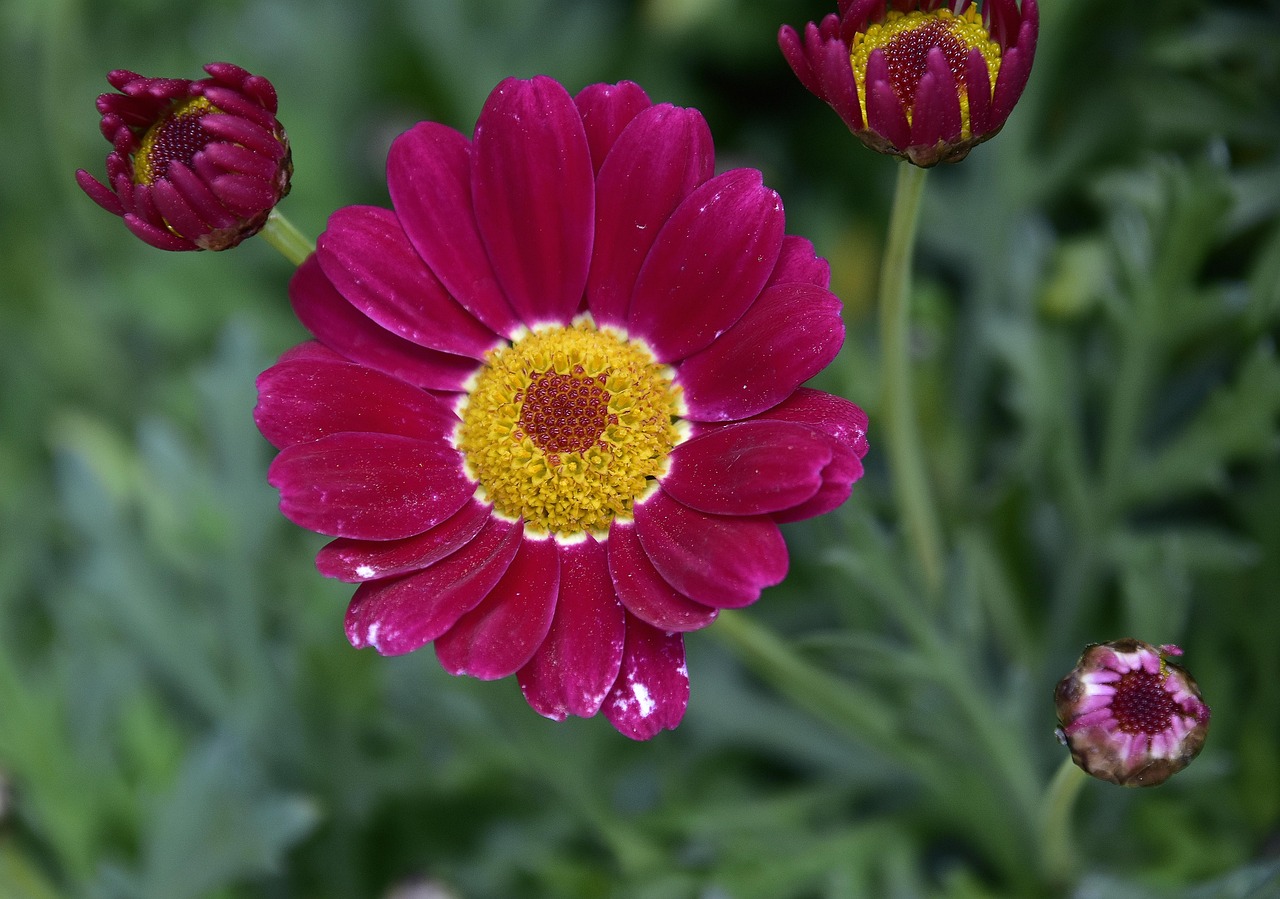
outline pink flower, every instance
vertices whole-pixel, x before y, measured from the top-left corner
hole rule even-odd
[[[292,168],[288,138],[276,118],[277,98],[271,82],[226,62],[204,66],[209,77],[198,81],[145,77],[123,69],[109,73],[108,82],[120,92],[101,94],[97,100],[102,132],[114,148],[107,158],[107,186],[82,169],[75,174],[80,187],[105,210],[122,218],[126,226],[144,242],[164,250],[225,250],[262,229],[272,208],[288,193]]]
[[[1076,764],[1092,776],[1125,786],[1156,786],[1189,764],[1202,749],[1211,713],[1202,700],[1199,688],[1187,672],[1165,657],[1182,655],[1182,649],[1172,645],[1156,646],[1132,639],[1088,646],[1074,669],[1056,686],[1055,697],[1060,724],[1059,737],[1069,748]]]
[[[552,720],[603,713],[623,735],[642,740],[680,723],[689,695],[682,634],[708,626],[722,609],[746,606],[787,573],[788,555],[778,524],[828,512],[848,497],[866,451],[864,414],[851,402],[800,386],[832,361],[844,340],[839,301],[828,289],[829,269],[805,239],[785,235],[782,202],[753,169],[714,174],[712,136],[698,111],[653,104],[636,84],[592,85],[573,98],[555,80],[504,80],[487,99],[471,139],[441,124],[422,122],[395,140],[387,163],[392,209],[352,206],[338,211],[290,285],[293,308],[318,341],[291,350],[259,378],[258,426],[281,451],[268,473],[285,515],[297,524],[336,537],[316,562],[325,575],[359,584],[345,618],[350,641],[392,656],[432,643],[445,670],[491,680],[514,674],[530,706]]]
[[[1036,0],[996,0],[985,0],[980,14],[972,0],[839,0],[839,13],[826,16],[820,24],[808,23],[802,38],[790,25],[780,28],[778,44],[803,85],[831,106],[859,139],[878,152],[900,156],[923,167],[962,160],[973,146],[994,136],[1003,126],[1025,87],[1034,60],[1039,20]]]

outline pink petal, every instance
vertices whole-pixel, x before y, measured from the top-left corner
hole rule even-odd
[[[866,435],[867,417],[861,409],[845,399],[807,388],[801,388],[784,402],[748,421],[773,421],[790,422],[810,427],[826,435],[833,441],[831,462],[821,471],[822,485],[811,499],[794,507],[775,513],[772,518],[779,523],[802,520],[828,512],[842,504],[850,495],[854,484],[864,473],[861,461],[868,451]]]
[[[615,520],[610,529],[607,544],[609,569],[617,595],[624,606],[632,615],[664,631],[685,632],[704,628],[716,619],[718,610],[694,601],[675,590],[658,574],[639,541],[634,524]]]
[[[888,64],[883,51],[878,49],[869,55],[866,79],[867,128],[878,134],[899,150],[904,150],[910,143],[911,131],[905,112],[890,83]]]
[[[1010,49],[1003,55],[992,101],[992,107],[990,115],[990,128],[994,131],[1003,126],[1020,97],[1029,77],[1035,48],[1035,38],[1030,41],[1030,51],[1024,51],[1021,44]]]
[[[958,90],[955,76],[951,71],[943,51],[938,46],[929,50],[926,59],[926,70],[919,83],[914,98],[910,140],[910,147],[932,147],[941,142],[951,143],[960,140],[961,123]]]
[[[824,259],[816,255],[813,244],[806,238],[787,234],[783,241],[777,263],[766,287],[784,283],[800,282],[826,289],[830,283],[830,264]]]
[[[555,612],[560,576],[560,555],[553,540],[524,539],[515,558],[499,582],[477,607],[467,613],[451,628],[436,640],[435,649],[442,666],[452,675],[469,675],[488,681],[513,675],[527,663],[547,636]]]
[[[565,88],[552,79],[540,75],[529,81],[505,79],[489,96],[477,122],[473,144],[472,191],[478,225],[498,279],[515,313],[526,324],[567,323],[579,309],[590,263],[594,225],[594,181],[591,159],[581,118]]]
[[[586,87],[575,96],[574,100],[582,119],[593,163],[594,172],[599,172],[605,158],[620,134],[634,117],[653,104],[641,87],[633,82],[624,81],[617,84],[593,84]]]
[[[450,517],[421,534],[396,540],[356,540],[338,537],[321,549],[316,558],[316,566],[323,575],[347,582],[359,582],[390,577],[423,569],[435,564],[471,541],[491,517],[491,507],[473,499]]]
[[[350,360],[316,340],[309,340],[288,349],[279,356],[278,363],[312,360],[323,363],[350,363]]]
[[[818,94],[832,107],[851,130],[856,131],[861,130],[863,119],[857,93],[856,80],[850,63],[848,45],[838,36],[835,24],[827,17],[815,35],[806,28],[806,38],[812,40],[812,50],[815,73],[820,86]]]
[[[419,387],[436,390],[458,391],[478,366],[475,359],[442,353],[419,346],[392,334],[355,309],[330,283],[313,253],[297,270],[290,281],[289,291],[294,311],[303,325],[322,342],[350,360],[401,379]]]
[[[989,69],[985,59],[978,48],[974,48],[967,54],[965,74],[967,96],[969,101],[970,135],[976,137],[986,134],[990,127],[990,115],[992,92]]]
[[[474,494],[474,485],[463,475],[460,455],[445,441],[424,441],[390,434],[340,433],[284,448],[269,467],[268,482],[281,491],[281,512],[297,525],[323,534],[369,540],[391,540],[422,533],[455,513]]]
[[[588,536],[583,542],[558,547],[561,557],[560,587],[553,621],[546,639],[530,660],[518,673],[518,680],[527,702],[537,713],[554,720],[562,720],[569,715],[588,717],[595,715],[617,679],[621,663],[625,634],[624,611],[615,594],[608,572],[604,547]]]
[[[756,602],[763,588],[777,584],[785,577],[788,565],[786,546],[778,527],[769,516],[722,517],[691,510],[660,491],[648,500],[636,506],[635,521],[640,542],[658,572],[674,589],[696,601],[717,608],[737,608]]]
[[[334,212],[318,242],[316,255],[328,280],[352,305],[388,331],[408,341],[438,351],[480,359],[501,340],[466,311],[449,294],[418,255],[392,211],[372,206],[347,206]]]
[[[675,362],[707,346],[738,320],[759,294],[776,265],[783,237],[784,217],[779,195],[762,185],[759,171],[738,168],[704,182],[683,201],[660,232],[636,280],[627,329],[647,342],[661,362]]]
[[[634,740],[648,740],[664,729],[674,729],[682,719],[689,699],[689,683],[682,635],[658,630],[629,615],[626,622],[626,635],[621,667],[618,677],[603,706],[606,717],[620,733]]]
[[[594,254],[587,284],[587,304],[597,324],[623,324],[626,320],[637,275],[663,225],[680,203],[693,189],[713,175],[714,149],[709,128],[699,112],[665,105],[651,107],[635,117],[614,145],[598,176]]]
[[[859,459],[865,456],[868,450],[867,436],[868,420],[865,412],[849,400],[825,392],[802,387],[781,403],[750,420],[798,422],[815,428],[831,436],[851,449]]]
[[[741,419],[765,411],[790,396],[800,384],[817,374],[834,359],[844,341],[844,327],[840,317],[841,303],[829,290],[794,281],[767,289],[741,320],[707,349],[681,362],[677,369],[690,419],[705,421]]]
[[[457,131],[433,122],[422,122],[398,137],[391,145],[387,165],[388,188],[397,215],[414,248],[448,292],[476,318],[498,334],[511,339],[520,325],[498,284],[476,222],[471,193],[471,153],[469,141]]]
[[[253,419],[265,438],[278,448],[340,432],[374,432],[447,442],[458,420],[451,409],[436,397],[389,375],[345,361],[325,362],[302,359],[278,363],[257,378],[258,400]]]
[[[719,515],[750,515],[767,514],[791,508],[812,498],[823,484],[822,473],[835,452],[831,439],[807,426],[780,422],[755,421],[733,424],[711,429],[679,445],[671,454],[669,472],[662,479],[662,488],[674,499],[690,508]]]
[[[462,615],[476,607],[501,579],[512,562],[522,541],[522,525],[490,517],[485,527],[472,541],[442,561],[420,572],[400,578],[367,582],[357,588],[346,614],[345,629],[349,640],[356,649],[372,646],[382,655],[398,655],[413,651],[438,637],[454,625]]]

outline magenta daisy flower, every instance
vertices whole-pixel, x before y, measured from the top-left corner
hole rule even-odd
[[[358,584],[345,619],[350,642],[393,656],[432,643],[445,670],[490,680],[515,674],[529,705],[549,719],[604,714],[624,735],[643,740],[680,722],[689,696],[682,634],[710,625],[721,609],[746,606],[785,576],[789,558],[778,524],[821,514],[844,502],[862,471],[866,418],[853,403],[800,386],[834,359],[844,337],[839,301],[828,289],[829,269],[802,237],[785,236],[782,202],[753,169],[713,173],[713,144],[698,111],[653,104],[636,84],[592,85],[573,98],[555,80],[504,80],[486,101],[471,139],[441,124],[423,122],[396,139],[389,153],[388,182],[393,208],[351,207],[339,210],[290,285],[293,308],[317,340],[292,350],[259,378],[258,426],[281,451],[268,472],[287,518],[336,539],[317,556],[323,574]]]
[[[1025,87],[1035,55],[1039,18],[1035,0],[986,0],[980,13],[973,0],[839,0],[839,11],[805,27],[803,38],[790,25],[780,28],[779,45],[803,86],[830,105],[859,139],[876,151],[901,157],[923,167],[962,160],[973,146],[994,136],[1001,129]]]
[[[102,132],[114,148],[107,158],[107,186],[82,169],[75,174],[80,187],[101,207],[122,218],[129,230],[148,244],[166,250],[227,250],[260,231],[277,202],[288,193],[292,168],[288,138],[276,118],[277,94],[268,80],[227,62],[204,66],[209,78],[195,80],[145,77],[123,69],[109,73],[108,81],[119,93],[103,93],[97,100]]]
[[[1157,786],[1191,762],[1203,747],[1211,715],[1194,680],[1180,667],[1168,661],[1167,656],[1182,656],[1182,649],[1172,645],[1156,646],[1132,639],[1088,646],[1074,669],[1056,686],[1055,697],[1060,724],[1059,737],[1069,748],[1076,764],[1092,776],[1125,786]]]

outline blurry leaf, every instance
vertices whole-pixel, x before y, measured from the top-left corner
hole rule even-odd
[[[284,852],[313,829],[320,819],[319,809],[310,800],[270,789],[261,768],[239,740],[225,734],[211,740],[191,756],[143,835],[144,864],[139,877],[141,899],[196,899],[241,880],[279,870]]]
[[[1248,315],[1250,324],[1257,329],[1273,326],[1280,321],[1280,224],[1273,230],[1258,258],[1251,277],[1249,288],[1250,298]]]
[[[1247,461],[1262,461],[1274,457],[1280,444],[1277,434],[1277,417],[1280,413],[1280,366],[1274,345],[1262,342],[1243,362],[1234,384],[1218,390],[1194,419],[1154,458],[1134,471],[1127,491],[1132,501],[1141,502],[1171,498],[1187,492],[1225,487],[1228,464]]]
[[[1092,899],[1269,899],[1280,893],[1280,859],[1243,866],[1218,878],[1181,890],[1151,887],[1132,881],[1098,875],[1087,876],[1077,887],[1075,895]]]
[[[1107,247],[1100,239],[1091,236],[1061,243],[1056,250],[1053,269],[1043,287],[1039,301],[1040,308],[1048,317],[1056,319],[1075,319],[1088,312],[1095,306],[1104,287],[1110,278],[1110,255]]]
[[[1206,529],[1169,529],[1155,534],[1127,534],[1114,541],[1112,548],[1119,571],[1127,618],[1125,632],[1141,635],[1141,639],[1156,642],[1176,640],[1184,632],[1192,598],[1193,574],[1200,572],[1220,572],[1242,568],[1256,561],[1257,549],[1225,533]]]
[[[0,837],[0,895],[9,899],[59,899],[60,894],[35,863],[33,859],[26,856],[13,841]]]

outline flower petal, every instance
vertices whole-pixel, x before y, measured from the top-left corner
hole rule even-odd
[[[317,569],[325,576],[352,583],[385,578],[423,569],[435,564],[470,542],[491,517],[491,507],[473,499],[447,519],[420,534],[396,540],[356,540],[338,537],[321,549],[316,558]]]
[[[337,432],[376,432],[428,440],[447,441],[458,419],[450,408],[433,395],[389,375],[346,361],[329,362],[298,359],[278,363],[257,378],[258,401],[254,411],[254,420],[265,438],[279,449]]]
[[[710,429],[677,446],[670,456],[670,470],[662,479],[662,487],[671,497],[690,508],[719,515],[750,515],[767,514],[791,508],[812,498],[823,484],[822,471],[830,462],[835,451],[830,438],[806,426],[781,422],[754,421],[738,423]]]
[[[868,451],[866,435],[867,417],[861,409],[847,400],[819,391],[801,388],[784,402],[748,421],[770,421],[789,422],[812,428],[826,435],[832,442],[832,460],[821,472],[822,485],[812,498],[791,508],[773,514],[773,519],[780,523],[802,520],[828,512],[842,504],[851,494],[853,485],[864,473],[861,461]]]
[[[634,117],[653,104],[640,85],[627,81],[623,81],[616,84],[593,84],[586,87],[575,96],[574,101],[582,118],[595,172],[599,172],[604,160],[618,137]]]
[[[549,633],[556,605],[560,576],[560,556],[553,540],[524,539],[513,561],[499,582],[482,602],[436,640],[435,647],[438,659],[445,670],[454,675],[469,675],[488,681],[513,675],[527,663]]]
[[[756,602],[763,588],[779,583],[786,574],[788,563],[786,545],[776,524],[767,516],[721,517],[692,510],[660,491],[647,501],[635,506],[635,523],[640,542],[658,572],[673,588],[694,600],[716,608],[737,608]]]
[[[558,546],[561,557],[560,587],[553,621],[546,639],[530,660],[518,673],[518,681],[527,702],[537,713],[554,720],[562,720],[569,715],[588,717],[595,715],[617,679],[622,657],[625,635],[625,613],[614,592],[608,571],[604,546],[588,536],[582,543]]]
[[[594,225],[594,183],[591,159],[581,118],[565,88],[550,78],[541,75],[529,81],[506,79],[490,94],[477,122],[473,144],[472,190],[478,225],[498,279],[514,311],[527,326],[544,322],[567,323],[579,309],[590,263]]]
[[[766,287],[778,284],[797,282],[810,284],[825,289],[830,285],[830,265],[824,258],[817,256],[813,245],[807,238],[787,234],[783,241],[777,263]]]
[[[1021,95],[1029,77],[1035,49],[1035,36],[1029,39],[1029,50],[1024,50],[1022,41],[1003,55],[1001,65],[994,92],[990,117],[990,129],[995,131],[1004,125]]]
[[[397,337],[373,322],[353,307],[334,287],[324,274],[314,253],[298,267],[289,284],[290,298],[296,315],[304,326],[323,343],[352,361],[386,373],[420,387],[436,390],[459,390],[477,367],[476,360],[430,350]]]
[[[826,433],[851,449],[860,460],[868,451],[867,435],[868,420],[865,412],[849,400],[825,392],[802,387],[781,403],[751,419],[755,421],[780,421],[801,423]]]
[[[965,81],[968,100],[970,134],[975,137],[987,134],[990,129],[990,113],[993,90],[988,65],[980,49],[974,48],[966,55],[965,70]]]
[[[520,325],[498,284],[478,229],[471,193],[471,152],[469,140],[455,130],[433,122],[422,122],[401,135],[391,144],[387,165],[388,188],[395,211],[414,248],[448,292],[477,319],[497,333],[511,339]]]
[[[454,625],[462,615],[476,607],[501,579],[510,566],[522,541],[522,525],[491,517],[479,534],[459,550],[438,563],[420,572],[399,578],[366,582],[357,588],[347,611],[345,629],[349,640],[356,649],[372,646],[382,655],[397,655],[411,652],[434,640]]]
[[[718,615],[718,610],[694,601],[675,590],[658,574],[639,541],[634,523],[615,520],[610,529],[607,544],[609,568],[616,592],[623,605],[632,615],[664,631],[683,632],[701,629],[712,623]]]
[[[499,343],[499,338],[467,312],[446,291],[414,249],[393,211],[371,206],[350,206],[334,211],[318,241],[316,256],[328,280],[355,308],[392,333],[415,344],[448,353],[482,359],[486,351]]]
[[[664,729],[674,729],[682,719],[689,699],[689,683],[682,634],[663,632],[629,615],[626,622],[626,638],[619,675],[603,706],[604,714],[619,732],[634,740],[648,740]]]
[[[714,152],[710,131],[699,111],[665,105],[653,106],[636,116],[617,141],[598,174],[594,253],[587,284],[587,304],[597,324],[622,324],[626,321],[638,273],[663,225],[686,196],[713,174]]]
[[[690,420],[719,421],[739,419],[760,413],[785,399],[802,383],[815,375],[834,359],[844,340],[844,326],[840,319],[841,303],[829,290],[796,281],[768,288],[740,321],[708,348],[680,363],[677,370]]]
[[[869,54],[866,78],[866,90],[867,122],[869,129],[878,134],[899,150],[905,149],[910,144],[911,130],[905,112],[891,85],[887,60],[883,51],[878,49]]]
[[[914,98],[910,140],[910,147],[932,147],[940,142],[953,143],[960,139],[961,123],[958,91],[955,77],[942,50],[933,46],[926,55],[926,69],[919,82]]]
[[[281,513],[298,525],[323,534],[369,540],[391,540],[422,533],[457,512],[475,490],[463,474],[460,456],[447,442],[418,440],[396,435],[361,433],[340,433],[284,448],[268,469],[268,482],[281,491]]]
[[[629,333],[645,340],[661,362],[672,363],[704,348],[738,320],[759,294],[776,264],[783,238],[784,220],[782,204],[777,194],[763,185],[759,171],[738,168],[715,177],[699,186],[680,205],[660,232],[637,278],[628,321]]]

